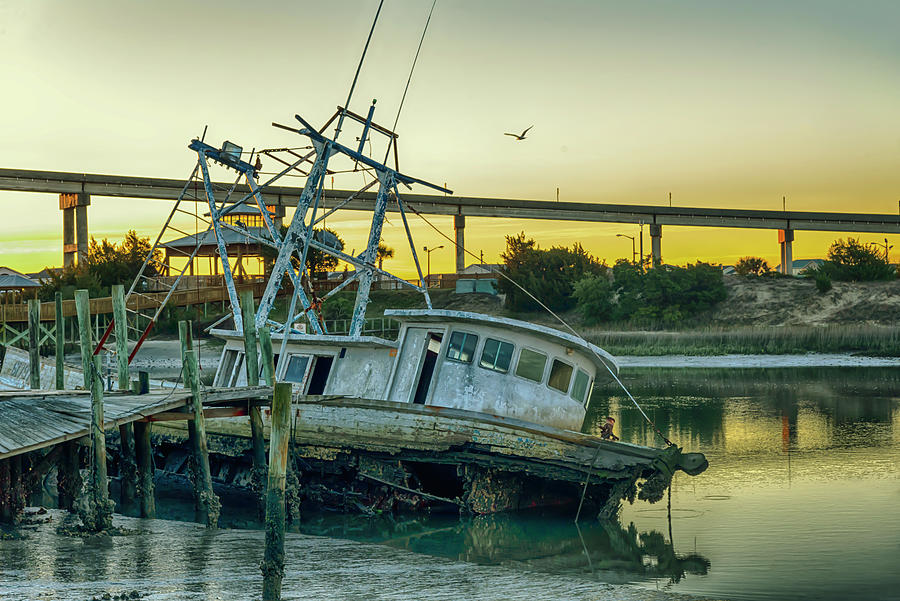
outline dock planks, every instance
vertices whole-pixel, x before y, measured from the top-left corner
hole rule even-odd
[[[0,460],[89,435],[91,420],[91,396],[82,391],[18,391],[0,393]],[[104,430],[188,406],[191,401],[191,393],[185,389],[140,395],[111,393],[104,398]],[[240,403],[245,401],[271,399],[271,388],[261,386],[235,389],[207,390],[201,396],[204,403]]]

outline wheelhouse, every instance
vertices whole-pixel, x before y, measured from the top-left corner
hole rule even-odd
[[[617,371],[615,360],[602,349],[561,331],[516,320],[471,313],[442,310],[389,310],[384,314],[402,323],[396,342],[370,336],[302,335],[292,337],[285,346],[284,356],[276,356],[276,380],[291,383],[296,395],[336,395],[453,408],[513,418],[578,431],[583,423],[595,379]],[[214,332],[227,340],[214,385],[230,386],[246,384],[243,341],[235,332]],[[277,334],[273,342],[277,350],[281,345]]]

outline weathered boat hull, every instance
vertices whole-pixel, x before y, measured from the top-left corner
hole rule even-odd
[[[584,494],[585,506],[605,515],[615,514],[622,499],[640,498],[653,502],[659,500],[677,468],[696,474],[705,469],[705,458],[698,454],[682,454],[678,448],[657,449],[619,442],[603,441],[595,437],[507,418],[456,409],[341,397],[302,397],[292,406],[293,455],[299,478],[299,495],[306,501],[366,510],[455,506],[477,514],[578,502]],[[210,420],[206,427],[211,451],[241,458],[249,448],[249,426],[245,417]],[[183,438],[186,427],[168,422],[155,426],[156,433]]]

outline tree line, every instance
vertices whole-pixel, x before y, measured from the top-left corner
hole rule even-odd
[[[589,253],[577,242],[571,248],[560,246],[542,249],[523,233],[506,237],[507,246],[501,257],[504,263],[504,277],[499,280],[500,291],[506,295],[506,308],[516,311],[531,311],[539,309],[541,304],[554,311],[580,310],[587,325],[613,321],[656,322],[673,323],[709,309],[727,297],[720,267],[701,262],[684,266],[664,265],[650,270],[621,258],[611,267]]]
[[[523,232],[506,238],[506,249],[501,255],[504,277],[499,280],[500,291],[506,295],[505,308],[519,312],[536,311],[543,305],[555,312],[578,309],[588,326],[608,322],[621,322],[674,324],[711,309],[726,298],[727,294],[721,267],[700,261],[684,266],[664,265],[650,270],[638,263],[620,259],[611,267],[576,243],[570,247],[560,246],[542,249]],[[822,265],[809,268],[803,275],[814,279],[819,290],[826,293],[833,281],[870,281],[896,279],[897,272],[877,245],[861,243],[858,239],[836,240],[828,250],[827,258]],[[743,257],[736,265],[736,274],[747,277],[779,277],[761,257]]]

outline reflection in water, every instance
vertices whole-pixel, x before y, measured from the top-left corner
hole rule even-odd
[[[900,599],[900,576],[895,567],[900,528],[900,420],[900,369],[886,368],[700,369],[625,369],[622,379],[663,434],[688,450],[703,450],[711,467],[699,477],[689,479],[678,473],[673,481],[673,507],[696,509],[701,519],[681,519],[673,512],[675,552],[696,551],[711,559],[712,568],[706,577],[685,579],[672,590],[740,599]],[[605,414],[616,416],[623,441],[661,445],[661,441],[622,392],[606,385],[595,391],[586,430],[596,433]],[[664,531],[664,522],[658,510],[634,505],[623,508],[622,521],[633,521],[639,528]]]
[[[634,582],[662,577],[677,583],[687,574],[707,574],[710,561],[697,554],[678,555],[659,531],[639,532],[632,523],[625,529],[617,522],[583,522],[576,527],[570,514],[561,515],[544,512],[512,514],[488,515],[461,519],[449,516],[434,516],[403,520],[388,518],[363,520],[347,516],[322,515],[305,520],[302,529],[305,533],[381,543],[415,552],[485,565],[516,566],[539,572],[587,577],[604,582]]]
[[[790,448],[831,448],[892,445],[896,443],[894,427],[900,395],[900,370],[887,368],[690,369],[658,368],[633,368],[623,372],[623,381],[666,436],[691,451],[727,446],[735,450],[771,450],[768,442],[774,432],[787,439]],[[615,416],[626,441],[660,446],[661,441],[630,401],[614,383],[595,388],[583,431],[597,433],[606,414]]]

